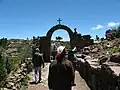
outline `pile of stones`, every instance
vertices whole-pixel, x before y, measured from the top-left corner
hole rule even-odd
[[[11,89],[12,89],[16,90],[21,88],[21,82],[27,74],[26,64],[24,64],[26,63],[22,64],[20,68],[14,73],[10,75],[9,76],[6,81],[6,88]]]
[[[9,74],[8,78],[6,80],[6,87],[2,90],[9,90],[7,89],[16,90],[20,90],[21,86],[22,88],[22,83],[24,79],[27,75],[29,73],[28,70],[28,64],[30,64],[31,60],[29,59],[27,59],[26,62],[25,62],[20,65],[20,69],[19,67],[16,72],[11,72],[13,73]]]

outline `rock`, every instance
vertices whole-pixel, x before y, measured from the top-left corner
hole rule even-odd
[[[94,49],[90,51],[93,53],[94,53],[98,52],[98,48],[94,48]]]
[[[104,63],[108,60],[108,57],[104,56],[100,56],[99,59],[99,63],[100,65]]]
[[[102,42],[99,40],[94,40],[94,44],[98,44]]]
[[[27,74],[24,72],[20,73],[24,76]]]
[[[12,82],[8,82],[6,85],[7,88],[11,89],[14,85],[14,83]]]
[[[27,70],[27,68],[25,68],[24,67],[23,72],[26,72]]]
[[[110,43],[110,42],[106,44],[107,49],[108,48],[112,47],[112,44],[114,43]]]
[[[11,89],[14,90],[18,90],[15,86]]]
[[[12,86],[14,86],[14,83],[12,82],[7,83]]]
[[[13,75],[16,77],[19,77],[20,74],[17,73]]]
[[[11,82],[16,79],[15,78],[14,76],[9,76],[9,79],[8,77],[6,81],[9,82]]]
[[[23,70],[19,69],[18,68],[17,73],[21,73],[22,71]]]
[[[18,83],[21,79],[21,75],[20,77],[16,77],[18,78],[16,79]]]
[[[109,61],[117,63],[120,63],[120,53],[113,53],[115,54],[111,54],[113,55],[111,56]]]
[[[87,56],[83,59],[90,60],[92,59],[91,56]]]
[[[20,65],[22,66],[20,67],[26,67],[26,63],[24,63]]]
[[[81,54],[74,54],[75,58],[80,58],[84,59],[86,56],[87,55]]]
[[[0,90],[9,90],[6,88],[1,88]]]
[[[85,52],[84,50],[82,54],[83,54],[87,55],[91,52],[87,50]]]
[[[88,55],[90,52],[90,48],[88,47],[84,47],[83,50],[83,54]]]
[[[20,89],[21,85],[20,87],[20,84],[17,84],[16,87]]]

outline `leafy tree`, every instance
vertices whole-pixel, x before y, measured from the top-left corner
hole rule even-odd
[[[116,37],[119,38],[120,36],[120,26],[119,26],[116,31]]]
[[[57,39],[55,40],[59,41],[63,39],[63,38],[59,36],[55,38]]]
[[[96,40],[99,40],[99,38],[97,34],[96,36]]]
[[[105,39],[102,37],[101,40],[102,41]]]
[[[1,39],[0,40],[0,45],[1,47],[6,48],[7,44],[7,38],[3,38]]]
[[[115,37],[115,35],[114,35],[112,30],[110,29],[106,31],[105,35],[107,40],[113,40]]]
[[[110,29],[106,31],[106,34],[105,32],[106,39],[111,40],[116,38],[120,38],[120,25],[119,27]]]

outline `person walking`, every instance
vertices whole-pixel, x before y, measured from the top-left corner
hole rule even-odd
[[[36,84],[40,82],[42,80],[41,77],[41,67],[42,65],[44,69],[44,63],[43,54],[41,53],[40,52],[39,48],[36,48],[33,54],[33,59],[32,59],[34,70],[34,83],[36,83]]]
[[[48,86],[50,90],[72,90],[72,86],[74,85],[73,81],[74,82],[75,75],[73,67],[72,62],[68,60],[65,58],[66,52],[66,50],[64,46],[59,46],[61,47],[58,47],[57,51],[56,60],[51,63],[49,67],[48,82]]]

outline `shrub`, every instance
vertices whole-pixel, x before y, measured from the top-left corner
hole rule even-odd
[[[0,56],[0,87],[3,87],[4,83],[5,84],[4,80],[6,79],[7,75],[7,71],[6,67],[5,58],[4,60],[1,53]]]
[[[120,48],[114,47],[110,49],[111,54],[115,53],[120,52]]]
[[[20,57],[19,56],[15,56],[14,58],[13,56],[12,63],[12,68],[11,66],[12,70],[11,68],[12,71],[17,71],[15,70],[19,67],[20,61]]]
[[[12,68],[12,63],[11,59],[7,57],[6,60],[6,64],[7,74],[9,74],[11,72]]]

